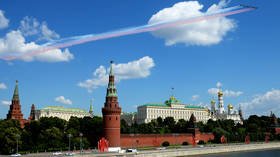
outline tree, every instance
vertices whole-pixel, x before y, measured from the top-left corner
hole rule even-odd
[[[170,133],[174,131],[176,130],[174,130],[176,122],[175,121],[173,117],[166,117],[163,122],[163,124],[166,129],[166,133]]]
[[[41,130],[45,130],[50,128],[55,127],[61,130],[62,131],[64,130],[67,123],[66,121],[57,117],[43,117],[39,119],[40,123],[40,128]]]
[[[38,147],[40,143],[45,142],[43,141],[39,141],[39,137],[41,130],[40,125],[40,121],[31,121],[30,123],[26,124],[22,134],[23,142],[23,150],[33,150],[33,152],[37,152],[39,148]]]
[[[4,133],[4,137],[1,141],[1,145],[2,151],[0,151],[4,154],[8,154],[17,152],[16,151],[17,143],[18,140],[18,146],[21,147],[22,142],[20,138],[20,130],[18,128],[14,127],[10,127],[6,129],[5,129]]]
[[[21,134],[21,130],[19,122],[16,120],[0,120],[0,154],[8,154],[12,153],[16,151],[16,143],[18,139],[19,145],[20,147],[22,142],[19,137]]]
[[[130,133],[129,127],[125,120],[123,119],[121,119],[121,133],[127,134],[125,133]]]
[[[64,143],[63,142],[63,133],[59,128],[53,127],[42,131],[40,135],[41,141],[45,141],[45,145],[44,146],[46,150],[49,150],[51,148],[52,151],[56,150],[60,150],[65,147]]]
[[[103,126],[102,122],[102,118],[100,117],[94,116],[93,118],[89,117],[84,117],[81,121],[80,128],[81,128],[80,130],[88,140],[90,142],[90,146],[93,147],[97,147],[97,143],[100,138],[101,138],[103,133],[103,129],[102,126]]]
[[[71,128],[72,129],[74,129],[78,131],[80,130],[80,120],[81,122],[82,118],[75,117],[71,117],[67,123],[67,130]]]
[[[213,129],[214,138],[214,142],[217,143],[221,143],[221,141],[220,140],[223,135],[226,137],[230,136],[229,135],[229,133],[222,128],[218,127],[218,128]]]
[[[187,121],[183,119],[179,119],[179,120],[176,124],[175,129],[177,133],[186,133],[187,131],[187,125],[188,125]]]
[[[158,117],[156,120],[158,125],[158,127],[163,127],[163,121],[162,117]]]

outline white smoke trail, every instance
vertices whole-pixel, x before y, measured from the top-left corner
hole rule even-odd
[[[4,56],[0,57],[1,59],[8,60],[13,60],[19,58],[30,56],[32,56],[49,51],[55,49],[68,47],[88,42],[117,37],[129,35],[155,31],[161,29],[171,27],[176,27],[174,26],[189,24],[205,20],[214,19],[212,18],[222,17],[254,10],[257,8],[248,6],[239,5],[237,6],[222,9],[215,11],[210,12],[203,15],[190,18],[170,21],[165,21],[157,23],[144,25],[135,27],[126,28],[108,32],[97,34],[90,34],[65,38],[58,40],[52,41],[41,45],[39,49],[34,50],[28,53],[20,54],[14,54],[13,56],[9,55],[10,56]]]

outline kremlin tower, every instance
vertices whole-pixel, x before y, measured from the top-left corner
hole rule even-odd
[[[25,127],[24,126],[25,120],[23,119],[23,115],[21,111],[21,107],[19,97],[18,85],[18,81],[16,81],[16,85],[15,87],[13,96],[9,111],[7,115],[7,119],[14,119],[19,121],[20,123],[21,128]]]
[[[90,106],[89,113],[92,118],[93,116],[93,105],[92,104],[93,100],[91,98],[90,102]]]
[[[106,100],[102,109],[103,119],[103,130],[104,136],[109,142],[109,147],[120,147],[120,119],[121,109],[119,106],[118,100],[116,87],[115,87],[113,70],[112,65],[113,67],[113,63],[111,60],[111,64],[109,76],[109,81],[107,89]]]
[[[32,104],[29,118],[28,119],[29,121],[34,120],[35,120],[35,106],[36,105]]]

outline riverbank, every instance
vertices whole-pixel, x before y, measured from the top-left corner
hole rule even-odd
[[[188,147],[174,149],[158,150],[154,150],[140,151],[137,153],[122,153],[124,154],[119,153],[115,153],[95,154],[84,154],[83,157],[93,157],[100,156],[98,157],[104,156],[102,157],[108,156],[115,157],[119,157],[123,156],[123,157],[127,156],[142,157],[171,157],[190,156],[203,155],[212,154],[216,154],[232,152],[252,151],[257,150],[276,149],[280,149],[280,142],[274,142],[270,143],[264,143],[244,144],[238,144],[218,145],[209,145],[202,147],[194,147],[196,148]]]
[[[213,154],[220,154],[232,152],[254,151],[258,150],[279,149],[280,149],[280,142],[272,142],[268,143],[263,143],[243,144],[241,143],[237,144],[215,145],[209,145],[193,147],[189,146],[183,146],[175,148],[171,148],[158,150],[152,149],[154,150],[141,150],[136,153],[113,153],[108,152],[104,153],[92,152],[86,152],[82,155],[77,152],[76,152],[74,156],[91,157],[145,157],[176,157],[204,155]],[[53,154],[49,152],[50,153],[42,153],[28,154],[22,156],[35,157],[48,157],[53,156]],[[4,157],[4,155],[0,155],[0,157]],[[64,151],[63,154],[65,153]]]
[[[274,149],[280,149],[280,142],[274,142],[272,143],[267,143],[247,144],[235,144],[223,145],[219,145],[211,146],[211,145],[203,147],[195,148],[182,149],[182,148],[179,149],[167,150],[159,152],[160,151],[154,152],[149,152],[141,154],[134,155],[134,156],[139,157],[156,157],[154,156],[169,157],[188,156],[202,155],[213,154],[225,153],[232,152],[251,151],[257,150]]]

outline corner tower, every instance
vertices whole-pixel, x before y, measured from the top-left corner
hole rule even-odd
[[[12,103],[11,103],[9,111],[7,115],[7,119],[14,119],[19,121],[20,123],[21,128],[25,127],[24,126],[24,122],[23,115],[21,111],[21,108],[19,96],[18,85],[18,81],[16,81],[16,85],[14,91],[14,93],[12,99]]]
[[[113,61],[109,62],[111,63],[109,77],[109,81],[107,89],[106,98],[106,100],[102,109],[103,119],[103,130],[104,136],[109,142],[109,147],[120,147],[120,119],[121,109],[119,106],[118,100],[116,87],[115,86],[113,70]]]

